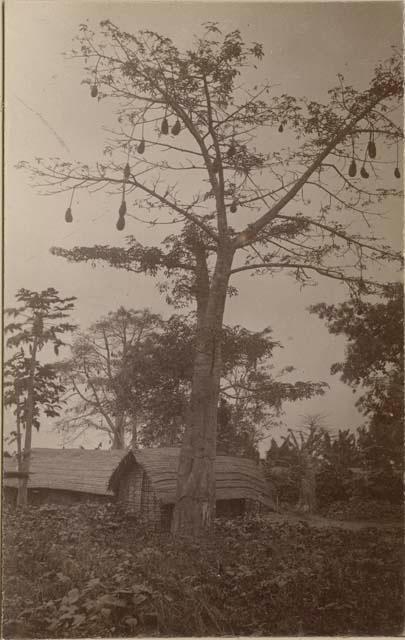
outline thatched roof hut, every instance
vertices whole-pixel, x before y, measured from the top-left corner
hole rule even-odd
[[[28,498],[31,503],[55,502],[68,503],[92,500],[107,501],[118,500],[127,513],[160,528],[169,526],[176,495],[177,470],[180,448],[156,448],[131,451],[124,450],[104,451],[100,450],[32,448],[28,484]],[[231,517],[262,508],[273,508],[273,501],[270,487],[264,478],[261,469],[253,460],[221,455],[215,461],[217,514]],[[15,458],[5,458],[3,462],[3,487],[6,497],[15,500],[20,476]]]
[[[33,448],[31,452],[30,467],[28,483],[28,497],[30,502],[71,502],[91,499],[108,500],[114,499],[112,492],[108,490],[108,481],[113,471],[127,452],[122,450],[107,451],[97,450]],[[3,486],[10,497],[16,494],[18,486],[18,471],[16,458],[4,458],[3,463]]]
[[[117,497],[128,513],[149,522],[165,527],[169,524],[176,495],[177,471],[180,448],[155,448],[131,451],[121,460],[111,475],[108,487]],[[253,460],[221,455],[216,458],[215,464],[217,515],[235,516],[243,514],[252,509],[257,510],[262,507],[273,509],[274,505],[271,489],[264,477],[260,468]]]

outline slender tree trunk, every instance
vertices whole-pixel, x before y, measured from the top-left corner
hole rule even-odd
[[[22,447],[21,424],[21,410],[20,401],[21,395],[17,384],[15,385],[16,393],[16,431],[17,453],[17,468],[20,473],[23,471],[22,462]],[[23,479],[19,478],[18,482],[19,492],[21,485]]]
[[[206,533],[210,529],[215,511],[215,483],[214,464],[216,453],[217,415],[221,369],[221,345],[223,317],[233,253],[231,249],[223,248],[219,254],[205,306],[199,304],[197,327],[196,348],[190,405],[190,419],[187,425],[180,454],[178,473],[177,496],[172,525],[172,534],[197,536]]]
[[[300,484],[300,494],[298,508],[304,512],[313,513],[316,509],[316,481],[314,465],[309,455],[303,455],[303,466]]]
[[[38,346],[38,336],[35,336],[33,342],[27,393],[27,413],[25,425],[25,433],[24,450],[22,456],[21,470],[28,475],[20,480],[17,499],[18,506],[26,506],[28,499],[28,476],[30,468],[30,462],[32,442],[32,429],[35,407],[35,379],[36,357]]]
[[[133,416],[132,418],[131,437],[131,449],[135,451],[138,447],[138,440],[137,425],[136,420]]]

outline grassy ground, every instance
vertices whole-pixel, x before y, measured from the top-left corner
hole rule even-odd
[[[212,538],[200,542],[176,544],[167,536],[152,535],[118,513],[111,506],[80,505],[71,507],[30,507],[23,513],[9,512],[4,514],[4,638],[28,637],[43,638],[179,635],[187,636],[226,635],[395,635],[403,630],[403,577],[402,532],[400,527],[352,530],[331,526],[313,526],[308,522],[275,520],[271,518],[218,522]]]

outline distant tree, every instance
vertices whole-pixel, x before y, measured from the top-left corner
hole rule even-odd
[[[316,476],[317,497],[318,505],[324,507],[336,501],[346,500],[354,496],[355,484],[355,476],[353,472],[360,464],[360,460],[359,449],[357,443],[356,434],[348,429],[343,430],[339,430],[335,437],[326,431],[322,442],[322,458]]]
[[[404,332],[403,287],[399,283],[385,288],[384,297],[378,302],[355,298],[340,305],[315,305],[311,310],[325,320],[330,333],[347,336],[346,356],[344,361],[333,365],[331,371],[341,375],[341,379],[355,390],[362,386],[363,392],[356,404],[368,419],[366,425],[359,430],[358,445],[363,466],[375,477],[375,485],[379,484],[396,487],[394,494],[398,497],[400,483],[395,478],[399,478],[403,469],[404,385]],[[389,495],[389,490],[385,490],[385,496]]]
[[[255,333],[239,326],[230,327],[224,326],[222,330],[222,363],[218,425],[218,450],[223,453],[256,457],[258,441],[276,424],[285,402],[300,400],[324,392],[326,384],[309,381],[287,382],[282,380],[284,375],[292,373],[294,367],[286,367],[275,375],[273,363],[274,350],[281,345],[272,338],[270,328]],[[196,331],[193,315],[189,317],[174,315],[154,335],[143,352],[142,360],[128,352],[128,364],[126,368],[128,385],[128,396],[142,396],[144,423],[140,431],[140,440],[143,445],[180,445],[187,421],[192,381],[196,342]],[[134,380],[134,387],[131,391],[131,380]]]
[[[333,334],[346,336],[347,340],[345,360],[332,365],[331,372],[340,375],[342,380],[356,390],[361,386],[364,390],[357,403],[358,407],[369,419],[369,427],[373,430],[384,429],[387,439],[392,441],[393,449],[392,453],[396,461],[401,457],[401,449],[404,408],[403,395],[404,377],[403,373],[404,363],[404,314],[402,285],[399,283],[385,288],[383,299],[377,302],[354,298],[347,302],[337,305],[317,304],[310,309],[326,321],[329,331]]]
[[[162,323],[161,317],[146,310],[130,310],[120,307],[117,311],[112,312],[92,325],[87,332],[81,333],[75,340],[71,348],[71,357],[60,364],[64,382],[68,390],[69,405],[66,411],[56,426],[66,436],[75,439],[89,429],[108,434],[113,449],[123,449],[127,445],[126,436],[129,432],[133,447],[137,445],[137,426],[143,415],[145,349]]]
[[[218,433],[218,447],[231,453],[258,456],[258,442],[270,432],[271,428],[278,425],[284,403],[307,399],[318,394],[323,394],[328,385],[309,381],[285,382],[282,377],[293,374],[294,368],[289,365],[276,373],[273,366],[274,351],[281,346],[279,342],[275,341],[269,328],[256,332],[251,332],[242,327],[224,327],[223,344],[223,374],[220,387],[221,398],[224,400],[219,418]],[[228,414],[227,436],[224,429],[226,415]]]
[[[20,289],[15,296],[21,306],[14,308],[8,308],[5,312],[8,316],[12,316],[15,320],[5,326],[5,333],[10,334],[5,345],[15,352],[4,364],[4,400],[6,406],[14,407],[16,418],[16,428],[15,435],[17,443],[19,471],[29,474],[32,436],[32,428],[40,429],[40,411],[51,417],[59,416],[60,408],[60,397],[64,390],[54,365],[50,364],[43,365],[38,360],[38,353],[48,344],[53,345],[55,355],[59,355],[59,348],[65,345],[62,339],[63,334],[74,330],[76,326],[66,321],[74,307],[74,297],[62,298],[55,289],[49,288],[40,292],[30,291],[26,289]],[[18,504],[24,506],[27,501],[27,477],[20,481],[18,496]],[[22,449],[22,428],[25,429],[24,447]]]
[[[148,224],[173,223],[176,231],[157,246],[145,247],[131,237],[126,247],[97,246],[56,249],[54,253],[75,261],[101,262],[130,271],[165,276],[168,297],[177,304],[196,302],[197,333],[189,416],[179,460],[177,497],[172,532],[197,534],[210,528],[215,506],[214,464],[217,434],[217,412],[220,389],[222,324],[227,296],[235,290],[230,280],[241,273],[266,274],[290,273],[301,283],[311,282],[311,275],[328,277],[360,290],[374,285],[367,276],[367,266],[376,259],[401,260],[400,254],[380,244],[367,221],[374,204],[399,192],[392,184],[401,176],[398,164],[403,136],[400,103],[403,93],[402,59],[396,50],[387,62],[378,66],[366,87],[359,91],[346,83],[341,75],[326,104],[281,94],[269,82],[249,88],[243,74],[246,68],[254,69],[265,53],[260,43],[245,44],[238,29],[224,35],[215,22],[206,24],[202,35],[182,52],[171,39],[150,31],[131,34],[104,19],[97,34],[85,24],[81,25],[78,46],[72,54],[83,60],[92,97],[117,102],[119,123],[101,160],[90,164],[53,159],[22,164],[49,193],[63,190],[104,188],[119,198],[117,228],[121,232],[131,216]],[[393,161],[393,176],[375,170],[383,149],[388,153],[385,162]],[[73,217],[70,202],[64,218],[70,223]],[[287,143],[281,135],[286,128],[290,134]]]
[[[316,424],[306,424],[305,418],[302,426],[295,430],[289,428],[287,436],[283,436],[283,442],[279,446],[273,438],[269,449],[266,454],[266,472],[269,477],[274,480],[275,484],[279,483],[283,494],[287,494],[289,498],[295,500],[297,508],[303,511],[312,512],[316,510],[317,506],[316,475],[320,468],[323,457],[324,442],[327,432]],[[280,468],[285,469],[285,473],[280,472]]]

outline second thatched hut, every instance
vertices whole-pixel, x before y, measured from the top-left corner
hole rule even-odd
[[[151,448],[131,451],[120,461],[109,480],[108,489],[113,492],[127,513],[155,528],[169,529],[176,496],[177,469],[180,449],[176,448]],[[253,460],[229,456],[217,456],[215,463],[216,489],[216,515],[230,518],[254,511],[273,509],[274,505],[271,487],[266,481],[260,468]]]

